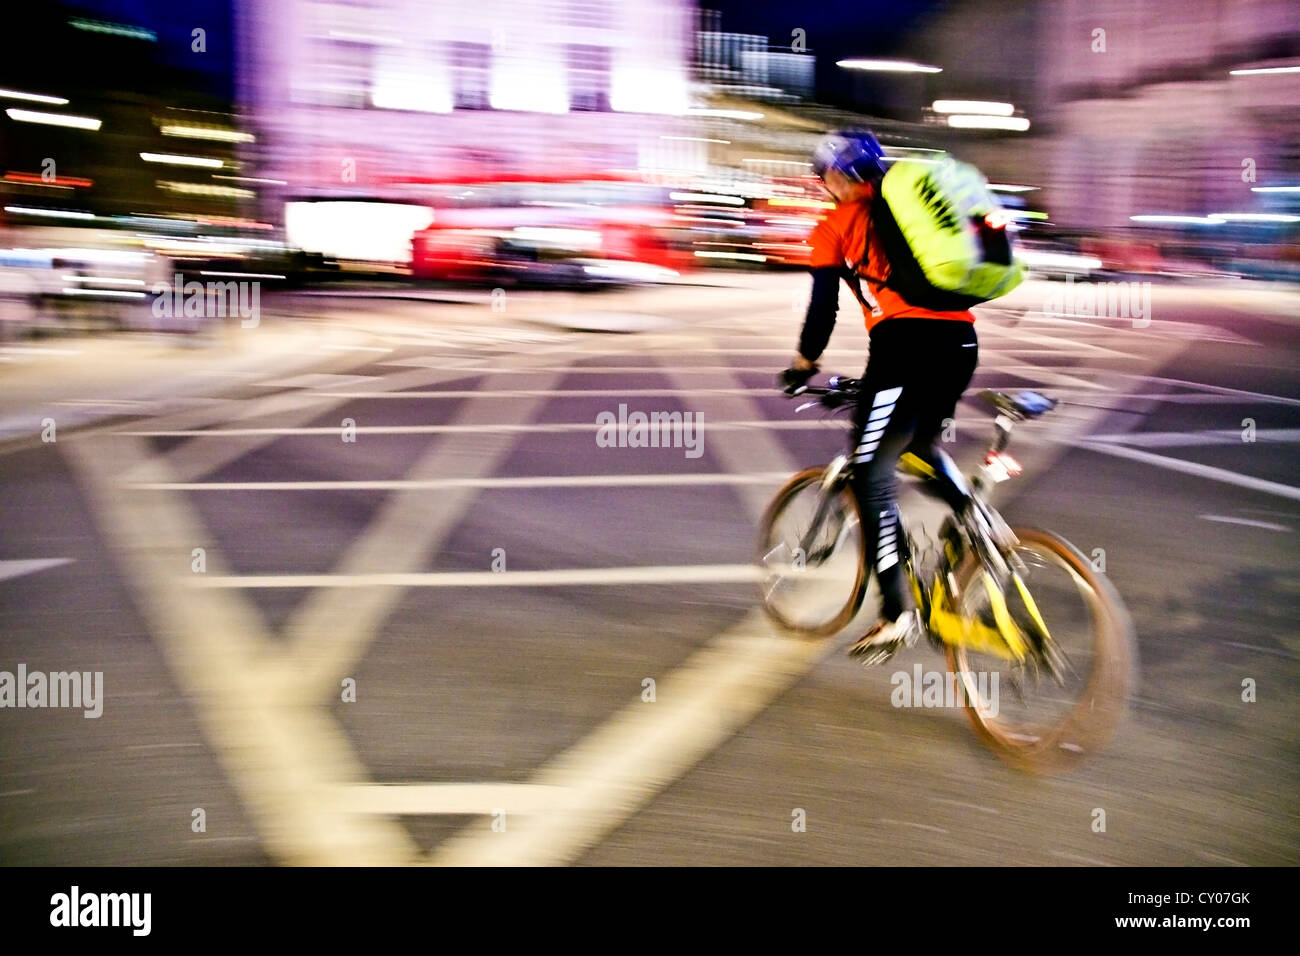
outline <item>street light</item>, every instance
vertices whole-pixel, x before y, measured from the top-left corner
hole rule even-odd
[[[837,66],[847,69],[878,72],[921,73],[937,73],[942,72],[942,68],[935,66],[918,63],[912,61],[866,58],[856,58],[837,61]]]
[[[1017,131],[1026,131],[1030,126],[1030,121],[1025,117],[952,114],[947,117],[947,125],[954,128],[979,129],[993,129]]]
[[[1012,116],[1015,110],[1014,105],[1010,103],[968,100],[953,100],[946,99],[933,101],[932,108],[935,112],[946,113],[975,114],[1001,116]]]

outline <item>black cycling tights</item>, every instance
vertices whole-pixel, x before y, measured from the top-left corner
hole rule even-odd
[[[908,556],[898,517],[895,470],[901,455],[907,451],[924,461],[935,473],[925,486],[959,512],[968,500],[962,485],[949,476],[957,474],[946,454],[935,447],[935,441],[972,378],[977,362],[977,337],[972,323],[945,319],[895,318],[882,321],[871,331],[869,359],[864,374],[850,455],[854,469],[853,486],[862,511],[864,544],[869,567],[874,566],[882,592],[882,616],[893,621],[908,608],[900,562]]]

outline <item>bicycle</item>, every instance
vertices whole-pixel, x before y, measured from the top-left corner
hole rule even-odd
[[[1006,451],[1014,424],[1042,416],[1058,403],[1032,390],[1011,395],[986,390],[978,397],[993,407],[995,435],[982,464],[966,480],[953,469],[949,475],[970,494],[970,504],[961,514],[946,517],[935,542],[914,539],[903,522],[899,558],[930,644],[946,655],[950,683],[957,687],[966,713],[979,736],[1000,755],[1022,769],[1039,772],[1064,769],[1105,747],[1122,718],[1136,674],[1135,640],[1130,616],[1112,584],[1066,539],[1047,530],[1010,527],[984,497],[986,490],[1020,473],[1021,467]],[[825,466],[809,468],[793,476],[776,494],[762,520],[759,545],[762,603],[767,615],[783,629],[808,638],[830,637],[848,625],[863,604],[869,575],[861,532],[861,511],[852,489],[852,462],[844,453]],[[796,411],[820,405],[833,411],[852,407],[859,397],[860,380],[833,375],[827,388],[802,386],[786,394],[817,396]],[[904,453],[898,469],[917,478],[932,475],[925,461]],[[1012,713],[989,696],[1004,674],[1013,692]],[[873,663],[884,662],[901,647],[881,649]],[[820,599],[819,617],[809,617],[810,597]],[[795,531],[787,533],[782,524],[792,519]]]

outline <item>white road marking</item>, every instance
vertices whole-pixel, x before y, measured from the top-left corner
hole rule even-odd
[[[536,433],[595,432],[604,426],[591,422],[526,423],[497,423],[441,425],[358,425],[353,429],[356,435],[466,434],[523,434]],[[280,436],[329,436],[337,439],[341,433],[340,426],[314,426],[310,427],[213,429],[199,430],[126,430],[115,433],[135,437],[169,437],[212,438],[271,435]],[[833,429],[838,423],[847,431],[847,419],[833,419],[828,416],[823,418],[783,421],[764,419],[713,422],[706,419],[698,426],[702,432],[716,431]],[[957,419],[957,425],[974,425],[972,419]],[[649,427],[648,434],[654,434],[654,429]]]
[[[903,821],[881,818],[874,821],[880,824],[886,825],[906,827],[925,830],[942,834],[948,834],[948,830],[937,826],[909,821]]]
[[[1227,645],[1240,648],[1273,655],[1280,656],[1290,659],[1297,659],[1297,655],[1291,653],[1283,650],[1262,647],[1241,642],[1227,642]]]
[[[490,815],[500,810],[505,812],[510,827],[509,818],[518,815],[541,813],[561,808],[572,798],[569,789],[534,784],[496,783],[446,783],[440,784],[406,783],[402,784],[370,784],[341,787],[336,791],[341,809],[356,813],[391,815]]]
[[[778,637],[760,614],[754,614],[695,653],[681,667],[658,682],[653,705],[637,700],[532,776],[532,784],[569,790],[569,800],[550,812],[526,817],[501,832],[464,830],[435,849],[429,861],[437,865],[559,865],[572,860],[648,803],[662,788],[677,779],[743,727],[832,650],[826,643]]]
[[[13,356],[26,356],[49,355],[72,356],[83,354],[83,350],[35,346],[5,346],[0,348],[0,355]]]
[[[685,663],[660,681],[653,706],[638,700],[541,769],[532,779],[537,784],[568,788],[572,798],[565,807],[521,821],[503,833],[463,832],[436,849],[430,860],[437,865],[528,864],[552,865],[569,862],[652,800],[659,791],[677,779],[761,712],[774,698],[796,682],[833,648],[827,644],[779,637],[763,614],[756,612],[693,654]],[[712,450],[727,471],[742,473],[754,461],[772,462],[788,475],[796,469],[789,453],[765,431],[730,432]],[[742,495],[748,518],[755,523],[767,503],[764,495]],[[729,399],[728,412],[737,416],[753,413],[748,398]],[[727,370],[722,381],[735,382],[733,373]]]
[[[1227,387],[1210,385],[1191,381],[1143,375],[1130,376],[1148,382],[1181,387],[1201,392],[1209,392],[1217,394],[1238,396],[1253,401],[1261,401],[1273,403],[1300,406],[1300,399],[1274,395]]]
[[[1233,866],[1244,867],[1249,865],[1232,858],[1208,851],[1204,850],[1197,850],[1196,853],[1201,858],[1211,862],[1225,862]]]
[[[1183,432],[1131,432],[1115,434],[1101,434],[1088,437],[1093,441],[1114,443],[1142,447],[1186,447],[1243,444],[1242,430],[1234,428]],[[1300,429],[1259,429],[1254,432],[1255,441],[1285,443],[1300,442]]]
[[[745,474],[712,473],[708,474],[688,474],[590,475],[369,480],[225,482],[126,483],[125,487],[135,490],[206,491],[314,491],[337,490],[436,490],[452,488],[509,489],[549,488],[634,487],[739,485],[778,485],[790,476],[785,472],[760,472]]]
[[[273,665],[303,693],[313,697],[332,691],[340,674],[349,674],[404,596],[401,587],[379,587],[341,590],[329,588],[310,590],[292,613],[282,630],[286,639]],[[341,574],[364,574],[376,571],[413,573],[421,571],[472,507],[478,490],[452,487],[435,496],[404,488],[386,496],[362,533],[349,541],[332,570]],[[498,434],[465,439],[453,445],[445,441],[432,443],[405,475],[420,481],[448,477],[479,478],[498,472],[514,451],[517,438]],[[514,424],[534,420],[542,404],[540,399],[525,398],[505,404],[469,402],[457,411],[455,422],[472,426],[488,415],[506,415]],[[509,376],[487,382],[489,387],[502,387]],[[394,377],[407,380],[410,372]]]
[[[964,808],[977,810],[992,815],[998,815],[999,811],[996,809],[972,803],[939,797],[933,797],[931,802],[941,803]]]
[[[1300,488],[1236,473],[1228,470],[1179,459],[1161,456],[1115,444],[1092,441],[1085,438],[1073,440],[1072,445],[1088,450],[1141,462],[1177,472],[1250,489],[1295,500],[1300,500]]]
[[[1207,521],[1242,525],[1280,532],[1289,532],[1292,530],[1288,526],[1270,522],[1231,516],[1202,514],[1197,517]]]
[[[0,560],[0,580],[15,578],[70,563],[75,559],[69,558],[54,558],[50,559],[20,559]]]
[[[828,643],[794,641],[775,637],[764,619],[757,615],[692,656],[686,667],[660,680],[657,704],[651,706],[635,700],[611,723],[604,726],[533,776],[535,785],[571,796],[555,808],[543,808],[539,799],[537,814],[511,824],[506,833],[492,833],[487,826],[464,830],[432,855],[435,862],[567,862],[600,839],[732,735],[827,652]],[[145,603],[161,621],[160,641],[171,651],[195,658],[179,669],[188,682],[200,681],[192,691],[199,701],[253,680],[287,710],[316,701],[299,686],[282,686],[250,665],[232,670],[218,658],[209,659],[202,646],[178,646],[164,632],[189,632],[211,639],[213,655],[222,643],[223,626],[205,620],[195,624],[192,606],[188,619],[179,614],[188,594],[174,599],[158,589],[175,581],[175,572],[160,571],[145,594]],[[335,792],[319,786],[305,755],[279,768],[255,766],[267,775],[260,788],[287,789],[291,779],[313,785],[312,792],[332,802]],[[271,828],[271,850],[283,854],[300,848],[295,844],[318,807],[309,799],[304,820],[277,820],[289,833]],[[139,553],[157,548],[157,529],[127,531],[132,526],[119,518],[109,523],[134,547],[125,550],[128,565],[140,563]],[[242,796],[253,804],[256,820],[269,808],[277,808],[244,773],[233,772]],[[326,825],[318,835],[332,855],[323,848],[316,858],[338,861],[344,858],[335,828]],[[164,469],[137,471],[138,478],[160,488],[174,485],[176,476]],[[321,745],[310,726],[283,728],[300,732],[294,739],[299,747],[315,750]],[[681,369],[679,374],[724,372],[729,375],[767,370],[693,366]],[[580,368],[554,366],[547,370],[565,373],[619,374],[618,367]],[[246,644],[239,629],[229,630],[234,651],[243,652]],[[368,800],[399,800],[395,795],[377,793],[357,801],[360,807]],[[221,673],[211,681],[202,678],[205,661]],[[462,364],[447,369],[466,376],[482,372]],[[428,806],[452,806],[430,790]],[[771,434],[757,430],[729,434],[743,439]],[[401,806],[420,806],[418,790]],[[257,738],[235,740],[257,751]],[[104,502],[104,510],[123,510],[121,503]],[[641,371],[664,372],[663,366],[647,366]],[[111,469],[101,463],[96,469],[108,477]],[[212,735],[222,750],[224,733]],[[105,481],[100,496],[112,494]],[[328,677],[337,678],[331,659]],[[123,513],[122,518],[141,514],[138,510]],[[199,617],[209,605],[200,601]],[[169,507],[179,504],[160,495]],[[417,471],[417,480],[432,477]],[[524,370],[505,369],[515,375]]]
[[[256,387],[277,388],[315,388],[347,386],[375,380],[375,376],[321,373],[309,373],[289,378],[266,380],[255,383]]]
[[[182,495],[163,493],[122,496],[119,484],[121,473],[133,470],[164,484],[172,475],[144,442],[104,432],[58,443],[81,480],[96,519],[113,548],[118,569],[132,587],[148,625],[213,749],[267,851],[282,862],[311,865],[396,865],[411,860],[419,851],[406,829],[392,820],[348,813],[327,799],[331,786],[366,779],[366,772],[342,730],[317,700],[296,694],[297,688],[267,663],[277,647],[259,612],[243,594],[223,591],[196,591],[176,585],[190,575],[177,556],[188,556],[194,542],[211,540]],[[222,559],[217,548],[208,549],[208,568],[220,572]]]
[[[411,399],[488,398],[507,399],[522,396],[537,396],[558,398],[579,397],[680,397],[699,395],[728,395],[751,394],[775,397],[781,393],[774,386],[765,388],[756,387],[742,388],[640,388],[618,389],[556,389],[548,390],[524,388],[512,390],[479,391],[475,390],[426,390],[395,392],[321,392],[321,396],[344,399]]]
[[[1055,850],[1050,850],[1051,855],[1058,858],[1067,859],[1095,866],[1113,867],[1116,864],[1108,863],[1084,856],[1069,853]]]
[[[204,589],[433,587],[512,587],[652,585],[698,583],[752,583],[760,580],[761,572],[757,565],[743,564],[718,565],[646,566],[560,569],[527,571],[417,572],[386,572],[343,574],[257,575],[196,575],[187,580],[192,587]]]
[[[138,407],[151,405],[152,402],[144,400],[112,399],[76,399],[53,402],[56,406],[79,407],[107,407],[111,406],[122,407]]]

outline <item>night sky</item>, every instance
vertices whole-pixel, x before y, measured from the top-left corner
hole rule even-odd
[[[700,6],[721,11],[724,31],[766,34],[774,46],[788,45],[796,27],[805,30],[808,51],[818,55],[817,80],[819,98],[833,103],[841,98],[845,88],[843,71],[834,66],[837,60],[852,56],[899,55],[902,44],[918,25],[947,5],[941,0],[726,0],[703,0]],[[232,95],[234,5],[232,0],[82,0],[65,8],[70,14],[150,27],[159,34],[158,55],[164,64],[195,71],[210,93],[227,96]],[[197,26],[207,30],[207,53],[191,52],[191,32]]]
[[[228,98],[233,96],[233,55],[234,5],[232,0],[81,0],[64,8],[69,17],[76,16],[146,27],[158,33],[157,56],[164,65],[194,72],[195,78],[205,86],[204,92]],[[192,50],[192,31],[196,28],[205,29],[206,52],[197,53]]]
[[[837,60],[857,56],[900,56],[902,44],[922,23],[949,5],[939,0],[794,0],[703,0],[702,7],[722,11],[721,29],[728,32],[756,33],[768,36],[773,47],[789,45],[793,29],[802,28],[805,32],[808,52],[817,55],[817,91],[819,99],[830,103],[841,100],[845,90],[844,71],[834,66]]]

